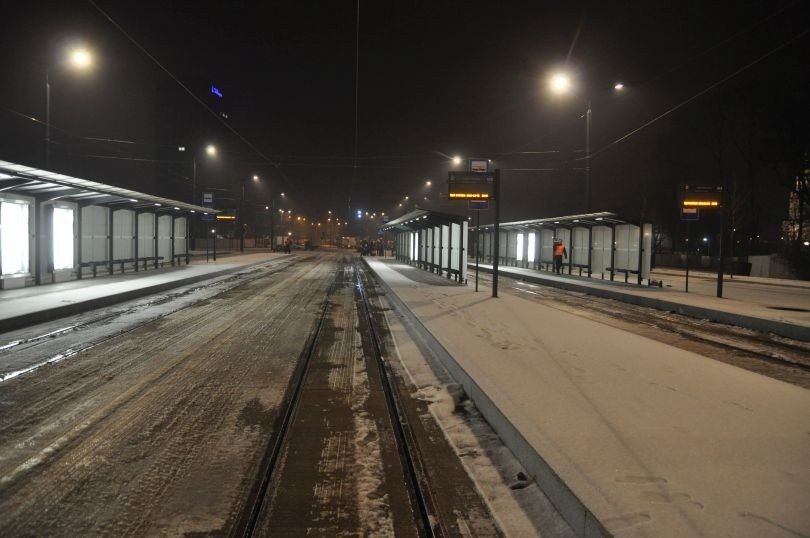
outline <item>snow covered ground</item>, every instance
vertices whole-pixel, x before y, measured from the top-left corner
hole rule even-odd
[[[369,260],[370,265],[453,357],[589,511],[615,536],[810,536],[810,391],[702,357],[634,334],[508,294],[492,299],[487,288],[476,294],[471,286],[427,286],[404,276],[418,269]]]

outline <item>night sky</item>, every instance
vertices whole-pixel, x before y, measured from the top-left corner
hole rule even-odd
[[[59,172],[191,202],[192,156],[198,157],[196,194],[212,189],[221,208],[233,207],[243,180],[257,173],[263,181],[246,184],[248,198],[258,204],[271,200],[315,217],[329,210],[345,215],[358,209],[396,214],[405,194],[424,207],[466,214],[464,206],[442,200],[451,156],[490,158],[503,172],[503,219],[511,220],[572,214],[584,211],[585,107],[592,103],[592,208],[677,225],[676,191],[679,183],[724,184],[739,202],[737,221],[742,229],[774,238],[786,213],[788,187],[808,147],[809,116],[807,103],[810,12],[806,2],[783,0],[723,2],[361,2],[357,34],[357,2],[147,2],[69,1],[55,2],[3,2],[0,12],[0,159],[43,167],[44,127],[29,118],[44,119],[44,80],[47,67],[51,83],[52,167]],[[64,52],[74,43],[86,44],[96,54],[92,71],[78,74],[64,65]],[[576,93],[563,98],[550,95],[546,82],[553,69],[565,67],[575,75]],[[614,142],[694,96],[691,101],[620,142]],[[216,161],[206,158],[202,149],[211,142],[220,149]],[[224,94],[221,100],[209,93],[213,84]],[[618,80],[627,86],[620,94],[612,89]],[[359,42],[359,72],[355,71],[356,46]]]

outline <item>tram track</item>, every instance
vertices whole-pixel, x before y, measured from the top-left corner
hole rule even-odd
[[[544,286],[506,277],[502,277],[511,284],[507,288],[524,297],[543,302],[547,306],[564,310],[598,321],[628,328],[647,337],[700,353],[706,356],[810,389],[810,343],[730,325],[693,318],[668,311],[658,310],[591,295]]]
[[[339,428],[317,427],[319,416],[317,400],[323,398],[323,373],[327,375],[334,389],[334,354],[324,352],[326,348],[335,348],[335,343],[325,343],[327,326],[337,323],[335,311],[345,309],[353,302],[352,316],[344,319],[348,324],[334,326],[334,333],[343,332],[351,326],[358,330],[364,357],[351,359],[367,361],[366,369],[375,364],[378,372],[367,376],[368,382],[378,381],[379,387],[371,386],[365,390],[371,400],[376,392],[383,391],[387,416],[372,418],[377,426],[388,422],[392,433],[376,432],[382,445],[389,437],[395,445],[403,481],[390,480],[390,476],[375,478],[381,481],[378,487],[386,490],[384,496],[394,501],[399,497],[412,506],[412,529],[395,512],[402,510],[392,502],[382,510],[389,511],[387,527],[369,528],[361,516],[357,521],[345,512],[346,498],[341,492],[358,487],[351,484],[352,476],[309,477],[316,484],[312,491],[334,491],[316,496],[304,510],[310,517],[294,512],[301,519],[312,521],[316,532],[351,532],[350,527],[361,532],[393,531],[398,535],[410,535],[427,537],[442,536],[440,520],[436,515],[431,499],[427,478],[414,447],[415,440],[396,392],[395,381],[385,363],[379,333],[367,292],[368,278],[357,262],[349,263],[344,259],[337,267],[335,277],[327,291],[320,315],[309,336],[284,399],[284,410],[279,413],[274,430],[242,514],[231,532],[232,536],[257,536],[271,534],[275,528],[290,529],[290,509],[279,496],[306,494],[299,472],[290,472],[292,454],[301,459],[307,459],[301,452],[314,446],[319,453],[316,469],[331,469],[331,475],[341,475],[338,468],[347,461],[327,462],[336,438],[344,447],[336,452],[350,453],[352,448]],[[384,447],[379,447],[378,454],[382,460],[388,455],[388,463],[377,462],[378,470],[391,467],[391,453]],[[297,440],[305,429],[314,429],[318,433],[306,435],[308,447],[304,447]],[[361,414],[384,408],[369,402]],[[340,390],[330,395],[330,402],[341,399]],[[333,363],[324,369],[322,364],[313,368],[315,361]],[[403,492],[397,493],[391,489],[398,485],[405,487]],[[287,473],[296,478],[297,484],[289,484]],[[317,506],[330,500],[336,507]],[[357,402],[347,402],[353,411],[357,411]],[[352,389],[353,398],[357,398],[356,389]],[[357,371],[350,375],[357,380]],[[343,460],[341,454],[334,459]],[[365,467],[375,466],[366,462]]]

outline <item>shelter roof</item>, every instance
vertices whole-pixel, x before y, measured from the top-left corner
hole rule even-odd
[[[45,197],[49,200],[63,200],[88,205],[112,205],[135,208],[134,209],[150,207],[158,211],[178,211],[192,213],[219,213],[215,209],[199,206],[87,180],[0,160],[0,192],[6,192],[37,197]]]
[[[387,223],[381,227],[382,232],[394,229],[409,231],[421,229],[444,224],[445,225],[452,223],[458,224],[465,220],[467,217],[422,209],[417,209]]]
[[[538,228],[569,227],[583,226],[587,227],[604,225],[627,224],[637,224],[621,218],[614,213],[608,212],[597,212],[592,213],[546,218],[500,223],[500,229],[521,229]],[[489,229],[494,227],[494,224],[480,225],[480,229]]]

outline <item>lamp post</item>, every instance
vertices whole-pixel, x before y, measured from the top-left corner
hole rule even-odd
[[[50,170],[51,121],[50,120],[51,99],[50,72],[50,67],[46,65],[45,68],[45,161],[45,168]],[[88,50],[83,48],[77,48],[72,50],[69,56],[68,64],[73,67],[82,70],[89,68],[93,62],[92,56]]]
[[[591,101],[589,98],[586,103],[585,119],[586,121],[585,156],[585,199],[586,213],[590,213],[591,209],[591,146],[590,141],[591,137],[592,117],[592,112]],[[570,76],[565,73],[555,73],[549,80],[549,85],[551,92],[557,95],[566,95],[572,92],[573,85]],[[615,91],[619,92],[623,90],[625,86],[620,82],[616,82],[613,87]]]
[[[192,190],[190,204],[197,204],[201,203],[196,199],[197,169],[197,153],[195,150],[192,154]],[[215,158],[218,153],[217,147],[209,143],[205,148],[205,154],[210,158]],[[197,230],[195,229],[197,227],[192,220],[191,236],[192,234],[192,248],[193,250]],[[180,152],[185,152],[187,147],[179,145],[178,150]]]
[[[245,184],[247,181],[247,177],[241,181],[241,195],[239,211],[240,244],[240,252],[244,252],[244,230],[245,226],[244,217],[244,208],[245,188]],[[253,175],[252,178],[254,182],[258,182],[260,178],[256,175]]]

